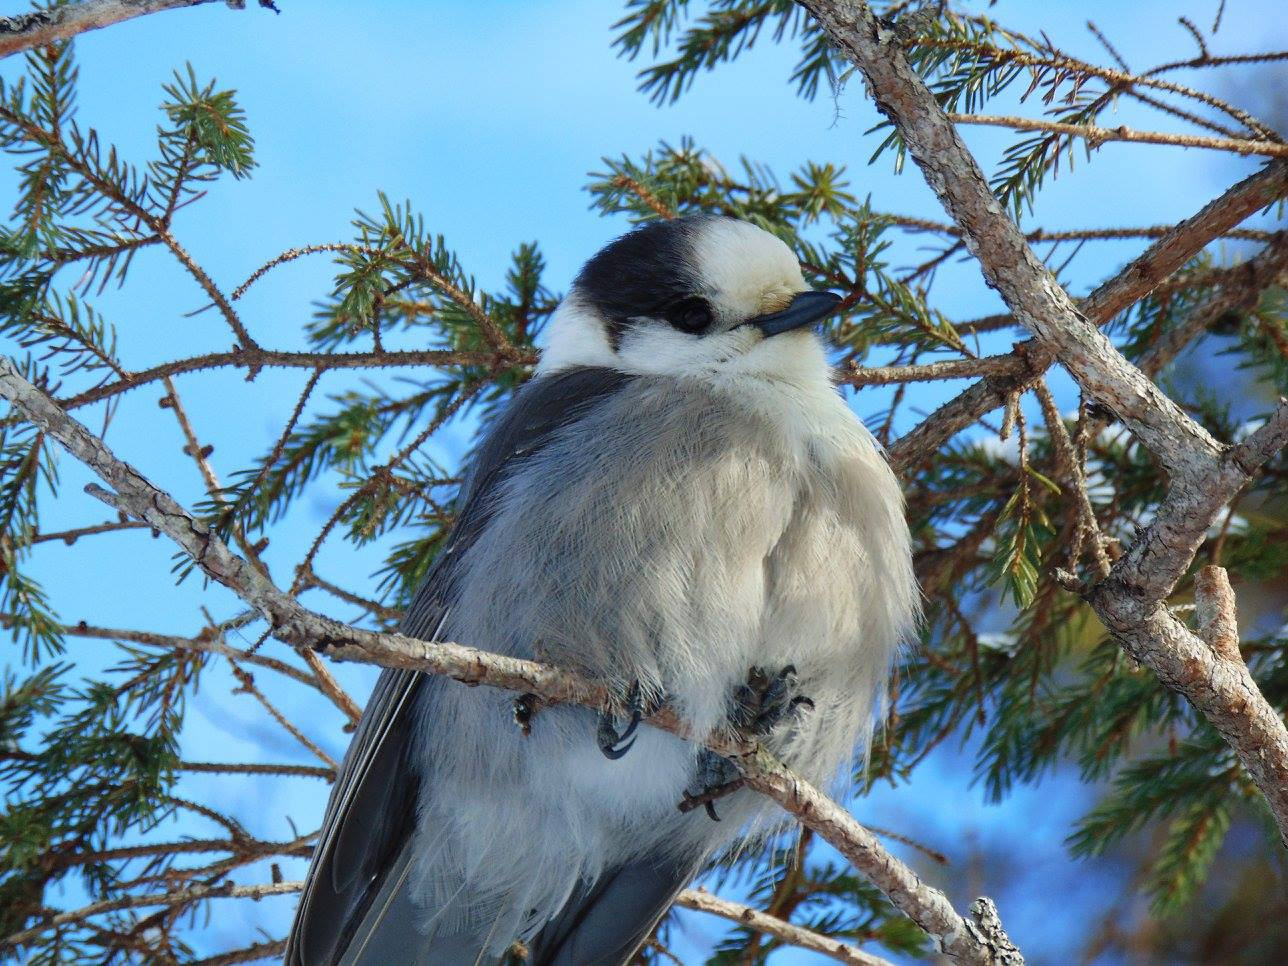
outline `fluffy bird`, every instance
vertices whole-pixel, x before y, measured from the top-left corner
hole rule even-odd
[[[751,731],[788,764],[816,783],[832,782],[869,738],[894,655],[915,621],[918,599],[900,490],[879,446],[837,393],[815,324],[838,307],[838,296],[808,288],[792,251],[774,235],[744,221],[701,215],[645,224],[609,244],[586,264],[552,319],[539,367],[477,447],[460,492],[456,526],[404,618],[404,633],[552,663],[610,683],[623,702],[620,719],[574,706],[544,709],[525,737],[514,723],[515,695],[410,672],[386,670],[375,688],[334,787],[288,946],[287,964],[491,964],[503,961],[518,940],[534,966],[611,966],[628,962],[680,891],[715,855],[776,821],[774,804],[744,789],[707,809],[679,810],[680,802],[710,797],[733,777],[732,765],[689,742],[637,723],[665,700],[700,734],[729,723]]]

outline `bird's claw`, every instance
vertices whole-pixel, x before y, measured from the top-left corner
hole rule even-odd
[[[745,783],[741,774],[733,764],[718,754],[704,748],[699,753],[697,762],[696,793],[685,789],[678,807],[683,814],[702,806],[711,820],[716,821],[721,820],[715,808],[714,802],[736,791]]]
[[[734,725],[752,735],[759,736],[768,734],[780,723],[797,713],[801,707],[814,708],[814,702],[806,696],[789,696],[797,681],[797,672],[794,665],[787,665],[774,675],[762,668],[754,667],[749,670],[746,683],[739,685],[734,694],[734,707],[730,717]]]
[[[615,719],[611,711],[604,710],[599,713],[597,731],[597,743],[602,753],[611,760],[617,760],[623,757],[634,744],[638,727],[645,714],[645,708],[640,684],[636,679],[627,691],[625,702],[626,708],[629,712],[629,719],[624,731],[617,733]]]
[[[802,707],[814,708],[814,702],[806,696],[791,694],[797,682],[797,671],[793,665],[788,665],[773,675],[761,666],[749,669],[746,682],[735,688],[729,722],[753,738],[767,735],[780,723],[798,713]],[[696,792],[685,790],[678,808],[687,813],[702,805],[711,820],[720,821],[713,802],[738,790],[745,784],[739,771],[730,761],[704,748],[699,754],[695,782]]]

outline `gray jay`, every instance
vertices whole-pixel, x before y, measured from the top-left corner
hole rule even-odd
[[[837,392],[814,324],[837,308],[838,296],[809,289],[787,244],[743,220],[701,215],[645,224],[608,245],[585,265],[552,320],[537,372],[485,434],[461,487],[454,530],[404,617],[403,632],[552,663],[610,683],[623,702],[619,717],[574,706],[543,709],[521,734],[513,693],[389,669],[379,679],[333,789],[287,950],[287,964],[495,964],[520,940],[532,964],[617,966],[629,960],[688,881],[739,836],[774,827],[775,804],[745,789],[725,796],[706,813],[677,805],[707,799],[733,776],[729,763],[669,733],[636,725],[647,709],[667,701],[699,735],[730,722],[753,731],[780,757],[814,783],[832,782],[870,735],[894,654],[914,623],[918,602],[900,488],[878,445]]]

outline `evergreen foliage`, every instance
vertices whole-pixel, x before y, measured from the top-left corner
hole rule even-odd
[[[1094,579],[1100,550],[1112,558],[1163,499],[1166,482],[1155,460],[1124,430],[1084,403],[1053,420],[1028,399],[1009,406],[1000,429],[990,419],[903,473],[927,611],[920,644],[901,665],[886,727],[854,774],[855,788],[905,780],[938,744],[968,742],[984,792],[996,800],[1065,766],[1107,790],[1070,833],[1069,847],[1088,861],[1152,830],[1145,885],[1160,918],[1185,914],[1234,823],[1265,817],[1260,797],[1224,741],[1191,707],[1121,652],[1056,571]],[[18,648],[0,698],[0,936],[23,961],[192,961],[186,930],[209,897],[136,909],[128,897],[184,886],[216,886],[266,854],[300,854],[308,835],[275,851],[223,817],[220,806],[175,797],[185,705],[210,661],[288,669],[312,685],[301,664],[220,643],[231,628],[263,629],[249,613],[210,617],[199,647],[63,624],[26,566],[42,539],[40,509],[59,497],[59,455],[34,428],[11,414],[0,425],[0,616]],[[491,416],[529,375],[544,326],[558,302],[537,244],[517,244],[502,289],[488,292],[412,205],[380,196],[372,211],[356,214],[346,244],[319,247],[335,257],[334,285],[303,325],[313,375],[275,445],[211,490],[198,512],[249,556],[308,492],[339,486],[343,499],[297,568],[293,592],[322,588],[364,608],[369,626],[389,628],[451,528],[458,469],[425,456],[424,445],[450,423]],[[255,146],[235,93],[185,67],[164,85],[154,157],[131,162],[77,116],[74,46],[63,42],[28,53],[25,78],[0,90],[0,144],[14,161],[21,187],[0,237],[0,331],[28,377],[65,402],[97,389],[105,422],[123,393],[154,383],[121,364],[117,325],[93,306],[107,286],[137,284],[132,259],[147,246],[169,251],[203,288],[238,337],[247,371],[270,364],[244,336],[235,308],[175,239],[173,218],[217,179],[252,177]],[[965,248],[950,227],[892,213],[855,191],[844,163],[806,159],[783,176],[746,157],[727,165],[688,139],[602,160],[587,187],[595,210],[630,223],[698,211],[735,215],[774,231],[798,253],[810,283],[845,294],[844,311],[828,324],[842,382],[862,386],[865,367],[979,360],[1014,320],[958,318],[934,296],[935,271]],[[1269,129],[1236,107],[1166,79],[1168,65],[1139,75],[1073,58],[1051,43],[948,8],[906,18],[901,42],[946,109],[975,114],[1009,93],[1065,124],[1093,124],[1121,98],[1132,98],[1202,128],[1257,139]],[[801,7],[784,0],[629,0],[615,42],[622,55],[644,59],[640,89],[659,103],[674,102],[705,73],[760,43],[795,43],[801,56],[789,82],[811,99],[848,82],[848,66]],[[1288,292],[1268,284],[1243,292],[1242,249],[1203,254],[1152,295],[1116,316],[1105,329],[1135,362],[1173,336],[1217,348],[1266,401],[1288,392]],[[930,954],[929,939],[867,883],[806,837],[778,843],[780,864],[752,851],[726,864],[752,904],[822,934],[915,957]],[[1242,495],[1195,561],[1225,565],[1237,587],[1279,583],[1288,565],[1288,461],[1280,454]],[[1021,219],[1050,180],[1096,147],[1069,134],[1018,135],[991,178],[998,199]],[[323,393],[320,383],[349,356],[378,357],[389,338],[443,355],[396,382]],[[186,865],[186,848],[148,850],[177,809],[213,815],[227,827],[226,861]],[[367,592],[327,586],[313,566],[326,540],[378,545],[384,562]],[[1288,632],[1262,624],[1241,645],[1260,688],[1277,710],[1288,711]],[[1220,440],[1236,440],[1250,428],[1230,417],[1233,387],[1188,385],[1162,369],[1168,393]],[[99,680],[78,676],[67,638],[88,635],[115,641],[120,662]],[[781,941],[734,926],[710,962],[762,963]],[[911,415],[904,383],[869,420],[887,445]],[[1116,228],[1051,241],[1051,265]],[[106,904],[102,913],[53,920],[68,895]],[[919,266],[901,264],[909,237],[938,246]],[[1076,487],[1085,486],[1104,545],[1079,514]],[[1221,316],[1193,332],[1193,321],[1215,297],[1229,301]],[[1169,603],[1188,616],[1193,584],[1187,579]],[[1080,465],[1066,466],[1059,438],[1072,439]],[[903,147],[892,132],[882,145],[901,164]],[[1248,231],[1258,250],[1283,235]]]

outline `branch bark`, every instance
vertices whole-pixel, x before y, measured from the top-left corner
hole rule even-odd
[[[144,15],[167,10],[184,8],[210,3],[216,0],[84,0],[52,9],[0,18],[0,58],[29,49],[66,40],[78,34]],[[245,4],[237,0],[224,0],[230,8],[242,8]],[[273,4],[261,1],[259,6],[272,8]]]
[[[592,708],[606,708],[613,701],[607,687],[561,669],[447,642],[431,643],[394,633],[377,633],[354,628],[307,610],[191,515],[170,496],[112,453],[104,442],[23,377],[10,359],[0,359],[0,395],[113,489],[91,484],[86,488],[94,497],[166,534],[211,578],[229,588],[267,620],[273,636],[296,647],[320,649],[332,657],[449,676],[459,681],[533,694],[546,704],[573,703]],[[957,913],[943,893],[926,884],[841,807],[783,765],[761,747],[734,734],[693,735],[671,709],[664,708],[649,718],[647,723],[705,745],[730,760],[741,770],[747,785],[763,793],[833,845],[936,941],[942,951],[956,962],[986,964],[1023,961],[998,959],[998,942],[979,919],[969,919]],[[996,922],[991,928],[1005,938]]]
[[[1227,450],[1130,364],[1077,306],[1033,252],[989,189],[985,176],[932,93],[906,60],[896,27],[877,20],[863,0],[802,0],[840,51],[863,73],[879,109],[893,122],[929,184],[956,223],[985,276],[1017,318],[1049,352],[1055,353],[1090,397],[1111,409],[1161,462],[1170,476],[1170,489],[1152,524],[1087,597],[1109,630],[1128,652],[1190,701],[1227,740],[1269,804],[1288,845],[1288,728],[1262,695],[1243,663],[1226,660],[1177,621],[1162,604],[1188,567],[1214,518],[1264,460],[1288,441],[1288,404],[1282,405],[1266,425],[1239,447]],[[1267,168],[1273,183],[1288,176],[1282,161]],[[1087,301],[1112,302],[1103,287]]]
[[[682,891],[675,901],[676,905],[722,917],[752,930],[775,936],[787,944],[818,952],[836,961],[861,966],[892,966],[888,960],[869,954],[854,945],[817,933],[748,906],[721,898],[700,888]]]
[[[94,916],[130,908],[185,905],[214,898],[251,898],[256,900],[269,896],[295,893],[301,890],[302,882],[282,882],[243,886],[236,886],[231,883],[212,886],[200,886],[152,894],[135,895],[93,903],[76,910],[51,915],[36,925],[4,938],[4,945],[14,948],[35,938],[48,929],[84,920]]]
[[[1244,155],[1257,155],[1279,158],[1288,157],[1288,145],[1266,141],[1237,138],[1217,138],[1206,136],[1135,130],[1122,126],[1114,128],[1047,121],[1014,116],[999,116],[952,113],[947,116],[952,123],[1003,127],[1016,131],[1043,131],[1083,138],[1094,148],[1106,142],[1114,141],[1203,148],[1226,151]]]
[[[233,350],[207,354],[166,362],[85,391],[61,402],[70,410],[103,400],[177,374],[220,368],[246,368],[250,379],[262,368],[334,369],[358,369],[460,365],[465,366],[492,366],[504,361],[494,352],[440,350],[418,350],[363,352],[305,352],[272,350],[243,346]],[[536,361],[535,354],[525,353],[514,359],[514,364],[533,365]]]
[[[1220,237],[1251,215],[1288,195],[1288,163],[1276,160],[1236,184],[1188,218],[1180,222],[1122,270],[1091,293],[1079,306],[1083,314],[1097,325],[1102,325],[1158,287],[1212,241]],[[1003,405],[1012,393],[1027,389],[1055,360],[1055,352],[1048,346],[1033,340],[1016,344],[1016,372],[988,375],[935,412],[890,448],[891,462],[904,473],[934,453],[952,436],[976,422],[982,415]]]

